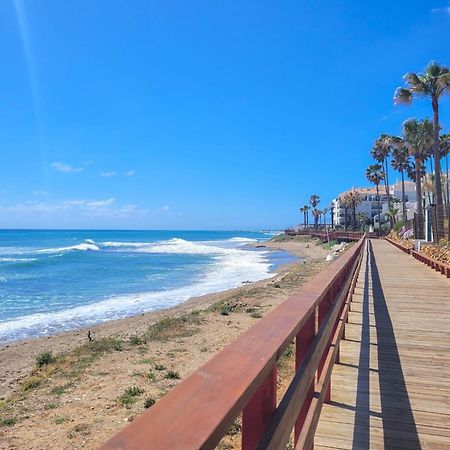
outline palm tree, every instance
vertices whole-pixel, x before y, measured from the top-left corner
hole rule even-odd
[[[314,220],[314,227],[317,231],[318,227],[318,222],[320,217],[322,213],[323,212],[317,209],[318,208],[313,208],[312,212]]]
[[[388,204],[388,208],[390,208],[390,194],[388,174],[388,159],[394,148],[395,137],[386,134],[382,134],[375,142],[372,148],[371,153],[372,157],[379,163],[383,165],[385,177],[384,180],[386,193]]]
[[[450,133],[440,135],[440,150],[441,158],[445,158],[445,179],[444,177],[445,183],[446,200],[447,208],[447,216],[449,219],[449,241],[450,239],[450,211],[449,206],[450,202],[449,183],[450,182],[449,177],[448,156],[450,152]]]
[[[408,119],[403,124],[403,142],[409,153],[414,159],[415,174],[414,177],[416,185],[417,209],[417,239],[424,239],[424,220],[422,198],[421,171],[426,157],[426,150],[429,146],[432,136],[432,132],[433,124],[427,119],[420,121],[413,119]]]
[[[305,206],[299,208],[300,212],[304,213],[303,214],[303,222],[305,228],[306,226],[306,213]]]
[[[365,226],[368,222],[368,218],[366,214],[361,212],[360,212],[356,214],[356,219],[360,226],[362,232]]]
[[[328,208],[324,208],[322,211],[324,222],[325,230],[326,228],[326,215],[328,212]]]
[[[339,197],[339,204],[344,210],[344,229],[347,230],[347,213],[348,209],[347,198],[345,194]]]
[[[399,211],[398,209],[394,208],[390,208],[386,214],[386,215],[393,224],[397,223],[396,222],[396,217]]]
[[[352,190],[345,194],[345,202],[352,211],[352,227],[354,231],[356,227],[356,209],[357,205],[362,202],[361,201],[360,192],[353,188],[352,189]]]
[[[319,195],[313,194],[312,196],[311,194],[309,201],[313,209],[312,214],[313,214],[314,222],[314,228],[317,229],[318,225],[318,219],[320,216],[314,211],[317,211],[317,207],[320,202],[320,198]]]
[[[439,118],[439,99],[446,93],[450,92],[450,69],[435,62],[430,62],[426,68],[424,73],[407,73],[404,77],[406,83],[406,87],[397,88],[394,95],[394,104],[398,103],[411,104],[414,98],[427,97],[431,99],[433,114],[433,150],[435,173],[436,211],[437,220],[435,238],[437,240],[444,235],[444,218],[440,160],[439,143],[439,133],[440,129]]]
[[[407,148],[403,144],[401,138],[397,138],[397,145],[393,148],[392,155],[391,165],[393,169],[398,171],[401,173],[402,193],[402,209],[403,221],[407,221],[407,218],[405,192],[404,175],[408,168],[410,164],[409,159],[409,154]]]
[[[306,226],[310,225],[309,224],[309,212],[311,208],[310,206],[306,205],[304,206],[306,217]]]
[[[314,194],[310,196],[309,202],[313,208],[316,208],[320,202],[320,198],[319,195]]]
[[[384,174],[383,167],[379,164],[369,165],[366,171],[366,177],[369,182],[373,183],[376,187],[377,206],[378,210],[379,224],[379,229],[381,225],[381,212],[379,192],[379,185],[384,178]]]

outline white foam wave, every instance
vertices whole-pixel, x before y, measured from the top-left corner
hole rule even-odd
[[[0,262],[28,262],[36,260],[36,258],[2,258],[4,257],[0,258]]]
[[[68,251],[99,251],[100,249],[97,245],[85,242],[85,243],[80,244],[72,246],[66,247],[53,248],[43,249],[37,250],[37,253],[58,253]]]
[[[239,242],[246,243],[255,242],[259,241],[257,239],[241,237],[236,237],[229,239],[229,241],[234,242]]]
[[[99,244],[103,247],[106,247],[119,248],[123,247],[134,248],[143,247],[151,245],[151,243],[145,242],[122,242],[106,241],[108,242],[103,242]]]
[[[41,336],[61,331],[125,317],[148,311],[166,308],[186,301],[187,299],[240,286],[245,281],[256,281],[273,276],[270,272],[270,264],[264,255],[268,252],[260,251],[249,251],[238,248],[224,248],[199,242],[193,242],[176,238],[154,244],[142,243],[143,247],[135,247],[134,251],[156,253],[175,253],[206,254],[211,255],[211,262],[204,273],[202,279],[186,286],[159,292],[145,292],[137,294],[121,295],[101,300],[91,304],[76,307],[57,312],[40,313],[22,317],[0,323],[0,341],[25,338],[34,335]]]

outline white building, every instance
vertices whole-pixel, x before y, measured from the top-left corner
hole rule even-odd
[[[334,225],[345,226],[345,209],[342,204],[341,199],[349,192],[354,189],[359,193],[360,202],[356,208],[356,214],[361,213],[365,215],[369,220],[373,221],[374,217],[378,215],[378,203],[375,187],[363,187],[361,188],[353,188],[350,190],[339,194],[337,198],[332,201]],[[405,195],[407,214],[407,220],[412,219],[414,213],[416,209],[416,194],[415,183],[409,181],[405,181]],[[397,182],[390,186],[390,195],[394,202],[394,207],[399,210],[398,215],[398,219],[403,219],[402,214],[402,206],[401,202],[402,196],[402,187],[401,182]],[[388,211],[388,203],[384,185],[379,185],[379,198],[381,213],[381,222],[385,221],[385,215]],[[352,211],[347,208],[347,226],[350,226],[352,222]]]

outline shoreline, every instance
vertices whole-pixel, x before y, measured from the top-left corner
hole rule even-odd
[[[170,317],[188,313],[195,309],[202,308],[207,308],[224,296],[230,295],[256,287],[262,287],[274,283],[281,277],[288,273],[293,265],[298,264],[298,260],[277,267],[270,278],[248,283],[244,281],[241,286],[190,298],[180,304],[167,308],[145,312],[132,316],[108,321],[44,336],[27,338],[0,344],[0,400],[5,398],[12,390],[12,385],[17,384],[26,373],[37,355],[45,351],[50,351],[54,353],[67,352],[79,345],[86,343],[88,330],[94,339],[105,338],[115,336],[122,338],[127,338],[131,335],[142,333],[149,327],[165,317]],[[266,241],[246,245],[255,248],[266,248],[271,251],[285,251],[302,260],[306,260],[305,249],[299,249],[296,245]],[[14,366],[13,370],[7,369]]]
[[[215,286],[218,290],[209,292],[201,295],[194,293],[184,299],[180,299],[178,303],[174,303],[173,306],[163,306],[152,309],[131,312],[131,315],[120,314],[115,318],[109,318],[103,321],[100,316],[96,322],[88,324],[81,323],[71,328],[65,327],[59,331],[52,331],[47,334],[44,333],[20,337],[16,337],[11,339],[0,340],[0,350],[17,344],[31,342],[35,343],[41,340],[53,339],[54,337],[64,335],[78,335],[83,333],[87,334],[88,330],[100,330],[110,324],[152,314],[158,315],[158,313],[176,310],[179,306],[196,301],[200,302],[208,297],[234,290],[243,286],[270,280],[279,271],[283,271],[292,264],[295,264],[300,256],[295,250],[293,252],[276,246],[266,245],[267,241],[260,241],[252,243],[247,243],[241,248],[248,251],[261,249],[263,247],[271,252],[279,251],[291,256],[286,259],[290,262],[282,262],[277,264],[277,260],[272,261],[272,266],[267,272],[265,278],[254,281],[243,280],[239,285],[233,287],[219,286]],[[186,286],[167,288],[167,292],[171,292],[172,290],[187,291],[194,285],[186,285]],[[102,298],[95,302],[90,306],[94,306],[106,300]],[[113,295],[112,298],[123,295],[128,296],[128,294],[121,294]],[[52,311],[46,311],[42,314],[52,313]],[[142,294],[151,294],[153,290]],[[76,309],[77,305],[70,307]],[[271,258],[269,257],[269,263]]]
[[[272,277],[224,291],[191,298],[185,302],[168,309],[155,311],[49,336],[16,341],[0,347],[0,401],[9,406],[0,410],[2,421],[7,413],[20,418],[21,404],[25,404],[25,410],[36,410],[35,414],[25,413],[26,418],[11,427],[0,427],[0,438],[10,438],[10,448],[21,448],[20,443],[35,436],[37,429],[51,430],[59,448],[67,448],[67,431],[61,435],[62,426],[55,426],[55,421],[74,413],[74,404],[89,398],[88,403],[78,412],[85,421],[89,415],[92,429],[97,428],[96,441],[89,442],[88,448],[95,448],[120,428],[124,422],[142,411],[142,405],[133,407],[131,411],[117,405],[115,399],[119,391],[137,381],[144,382],[136,374],[140,374],[143,361],[160,361],[154,366],[171,367],[183,379],[226,345],[251,326],[261,317],[283,301],[307,279],[326,266],[325,257],[328,252],[309,238],[282,242],[257,242],[251,246],[265,246],[269,250],[286,251],[304,260],[279,266]],[[36,356],[48,350],[55,355],[62,355],[72,362],[74,351],[86,346],[88,329],[96,341],[109,338],[121,340],[124,344],[124,351],[102,354],[95,367],[83,368],[85,375],[67,383],[67,374],[51,375],[46,378],[42,387],[24,392],[24,383],[40,372],[36,367]],[[130,344],[133,337],[145,335],[152,328],[171,320],[175,323],[180,318],[201,318],[198,322],[186,325],[187,332],[174,328],[163,336],[133,348]],[[160,377],[160,373],[156,371],[151,374],[157,379],[143,389],[154,398],[158,399],[178,382]],[[47,386],[61,383],[60,378],[66,380],[64,386],[72,386],[67,391],[74,391],[60,398],[53,395],[54,389],[47,390]],[[99,417],[112,414],[117,419],[111,426],[100,425]],[[36,448],[44,448],[52,437],[43,432],[42,441],[36,441]],[[45,402],[51,397],[59,407],[47,411]],[[43,414],[50,422],[44,425],[41,420]],[[221,305],[226,305],[230,312],[220,311]],[[70,448],[85,448],[85,444],[78,447],[70,443]],[[69,421],[77,421],[77,414]],[[91,415],[86,409],[93,410]]]

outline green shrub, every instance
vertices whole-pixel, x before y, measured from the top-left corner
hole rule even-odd
[[[150,398],[145,399],[144,404],[144,408],[148,409],[149,408],[155,404],[155,399],[148,397]]]
[[[133,336],[129,339],[131,345],[138,346],[142,345],[146,343],[146,341],[140,337],[136,335]]]
[[[164,378],[169,379],[180,379],[180,376],[178,372],[173,371],[169,370],[165,375]]]
[[[40,354],[36,357],[36,364],[38,367],[42,367],[50,364],[56,361],[56,359],[53,355],[51,351],[47,351]]]
[[[66,422],[67,418],[63,416],[59,416],[54,418],[54,423],[57,425],[59,425],[65,422]]]
[[[136,402],[138,396],[140,396],[144,391],[144,390],[138,387],[131,387],[126,389],[122,395],[117,399],[118,403],[123,405],[127,407],[129,407]]]
[[[394,231],[398,232],[399,231],[401,230],[404,225],[404,222],[400,220],[398,220],[394,225],[393,227]]]
[[[17,418],[15,417],[9,417],[1,420],[1,425],[4,426],[12,426],[16,424],[17,422]]]
[[[164,365],[158,364],[155,363],[155,370],[161,371],[166,369],[166,367]]]
[[[41,385],[45,378],[44,378],[40,376],[31,376],[22,383],[22,389],[25,391],[33,389],[38,387]]]
[[[224,307],[220,309],[219,313],[222,315],[227,316],[231,313],[231,309],[227,306],[224,306]]]

